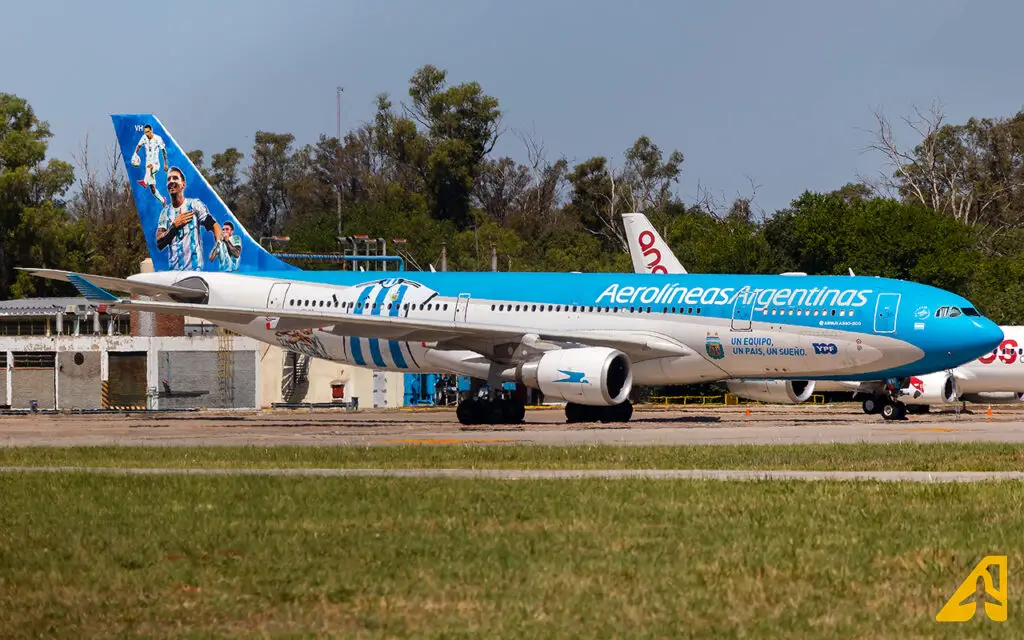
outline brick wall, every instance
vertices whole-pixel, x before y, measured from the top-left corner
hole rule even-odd
[[[160,353],[158,371],[160,382],[160,394],[159,405],[160,409],[185,408],[248,408],[256,406],[256,351],[166,351]]]
[[[25,409],[30,408],[30,400],[36,400],[39,409],[55,409],[55,380],[53,367],[42,367],[40,368],[14,368],[12,378],[13,385],[11,406],[15,409]]]
[[[101,354],[95,351],[90,352],[61,352],[57,354],[58,380],[58,406],[62,409],[96,409],[102,407],[101,390]]]

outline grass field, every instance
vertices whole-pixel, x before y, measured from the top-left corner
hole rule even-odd
[[[1024,487],[1019,483],[947,485],[812,482],[532,481],[145,476],[130,477],[83,474],[0,473],[0,635],[76,637],[279,634],[331,634],[352,637],[856,637],[1020,637],[1024,613],[1019,610],[1019,567],[1024,566]],[[980,617],[963,625],[935,623],[934,615],[979,558],[987,554],[1009,554],[1010,620],[1001,625]]]
[[[815,470],[997,471],[1024,470],[1024,446],[998,443],[893,443],[885,444],[859,444],[648,446],[443,445],[405,445],[362,447],[301,447],[297,446],[239,447],[18,447],[0,448],[0,466],[62,466],[272,468],[477,468],[536,469],[786,469]]]

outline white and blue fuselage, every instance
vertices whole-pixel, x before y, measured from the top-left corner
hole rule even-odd
[[[619,274],[509,273],[394,273],[385,279],[358,272],[283,271],[246,274],[167,272],[135,275],[133,280],[169,285],[191,278],[202,278],[209,290],[208,305],[266,310],[266,318],[245,324],[228,324],[236,332],[310,355],[352,365],[407,372],[452,370],[470,375],[478,371],[471,364],[459,369],[457,363],[479,357],[479,350],[460,350],[449,344],[439,350],[432,342],[337,334],[331,325],[310,329],[289,329],[275,317],[275,311],[316,311],[339,315],[388,316],[462,325],[517,326],[526,334],[559,331],[648,333],[685,346],[698,357],[655,353],[648,360],[633,354],[635,384],[678,384],[756,376],[788,379],[863,380],[916,375],[957,366],[990,351],[1003,337],[998,326],[976,313],[967,299],[929,286],[882,278],[834,276],[683,275],[675,277]],[[933,310],[951,305],[966,311],[957,317],[933,318]]]

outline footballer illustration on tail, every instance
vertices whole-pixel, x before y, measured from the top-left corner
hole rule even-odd
[[[151,257],[156,271],[204,271],[239,272],[297,270],[294,266],[284,263],[269,253],[252,238],[208,183],[174,139],[155,116],[148,114],[123,114],[111,116],[121,151],[126,160],[126,168]]]

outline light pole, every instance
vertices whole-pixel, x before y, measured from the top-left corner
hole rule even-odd
[[[337,138],[336,161],[336,193],[337,215],[337,233],[340,237],[342,233],[341,196],[341,111],[341,97],[344,89],[340,86],[336,86],[337,112]]]

